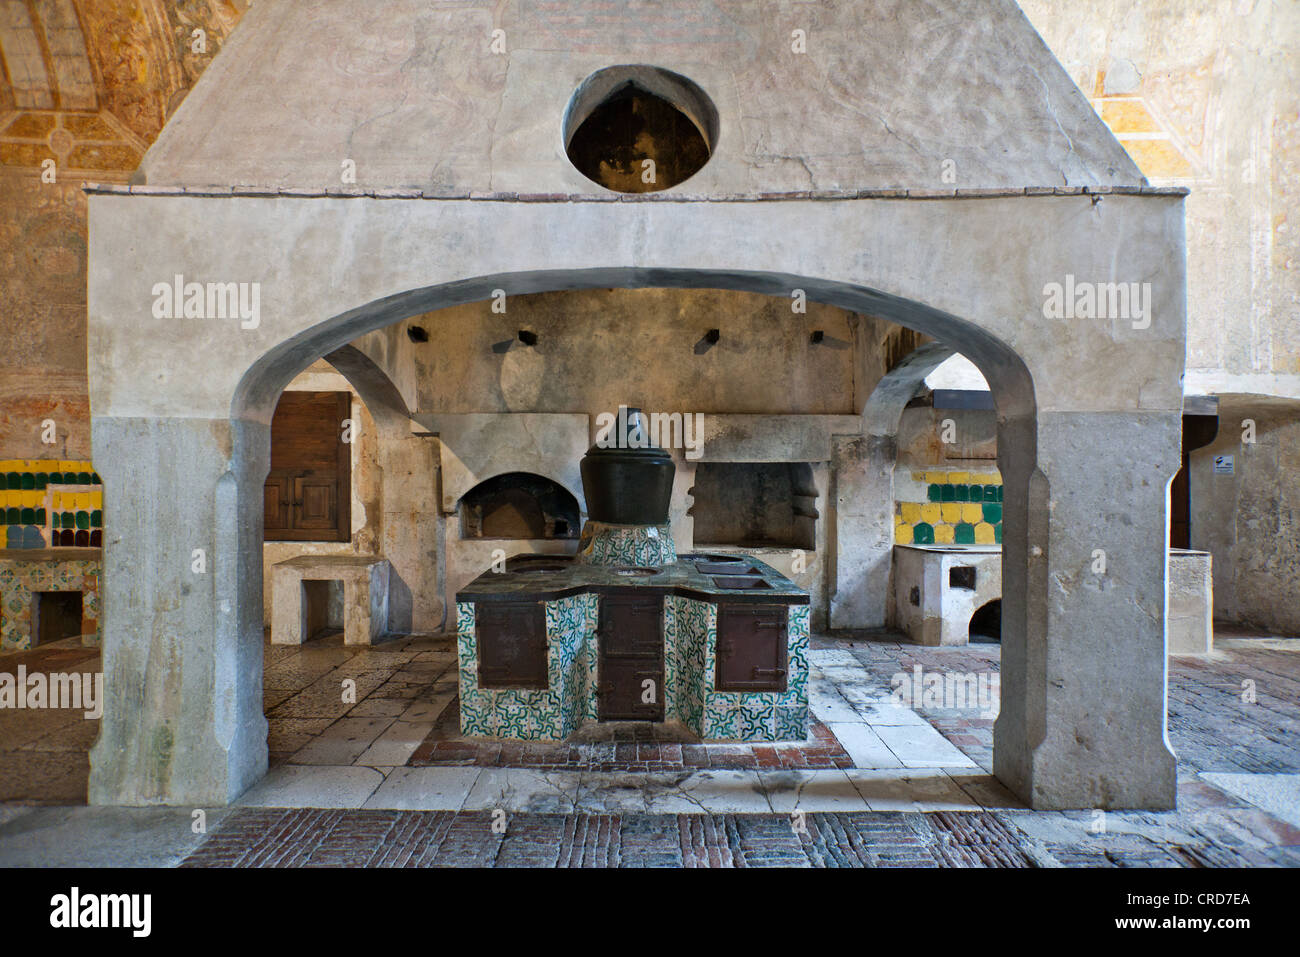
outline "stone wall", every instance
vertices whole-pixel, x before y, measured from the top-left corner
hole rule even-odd
[[[1215,619],[1271,630],[1290,637],[1300,634],[1300,507],[1300,403],[1261,397],[1231,397],[1220,401],[1220,430],[1214,443],[1191,454],[1191,547],[1212,552]],[[1224,460],[1216,471],[1215,459],[1231,456],[1231,474]]]
[[[875,322],[832,307],[809,302],[806,315],[793,313],[793,299],[719,290],[615,289],[516,296],[455,307],[405,322],[425,330],[429,341],[415,343],[404,333],[387,339],[382,363],[399,383],[413,384],[417,413],[582,412],[594,416],[623,404],[667,412],[779,414],[852,414],[875,382],[858,382],[854,345],[859,336],[876,337]],[[520,331],[532,332],[539,338],[532,348],[517,339]],[[703,340],[712,328],[720,331],[719,341],[712,345]],[[817,329],[826,333],[822,345],[809,341]],[[378,351],[370,336],[366,346],[373,358]]]
[[[1300,397],[1300,324],[1294,321],[1295,303],[1300,300],[1300,19],[1300,4],[1251,0],[1021,0],[1022,9],[1149,179],[1159,185],[1188,185],[1188,393],[1253,392]]]

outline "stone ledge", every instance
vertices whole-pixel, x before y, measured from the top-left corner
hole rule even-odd
[[[87,182],[81,187],[85,194],[167,196],[293,198],[462,200],[515,203],[735,203],[805,201],[819,202],[870,199],[948,200],[955,199],[1106,195],[1187,196],[1191,190],[1180,186],[1113,186],[917,189],[884,188],[880,189],[801,191],[778,193],[702,195],[649,193],[643,194],[578,194],[437,190],[410,188],[207,186],[133,186]]]

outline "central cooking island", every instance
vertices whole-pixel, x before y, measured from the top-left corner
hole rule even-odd
[[[674,722],[705,741],[798,741],[807,737],[809,595],[768,565],[748,557],[688,555],[658,567],[623,566],[547,556],[523,556],[508,563],[502,572],[486,572],[457,594],[461,732],[467,735],[526,740],[562,740],[590,721]]]
[[[580,465],[588,518],[575,556],[521,556],[480,576],[457,594],[460,720],[462,734],[521,740],[563,740],[590,722],[629,721],[671,723],[705,741],[795,741],[807,738],[809,595],[770,566],[746,556],[677,555],[667,514],[676,469],[670,454],[649,441],[646,417],[638,409],[620,408],[615,424],[600,434]]]

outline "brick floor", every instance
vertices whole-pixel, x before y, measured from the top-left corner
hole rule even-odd
[[[894,813],[810,814],[798,821],[783,815],[569,815],[515,814],[496,827],[491,812],[410,812],[247,809],[235,812],[203,846],[185,860],[183,867],[297,867],[350,865],[377,867],[843,867],[1031,866],[1033,860],[1021,850],[1016,832],[991,814],[929,815]]]
[[[304,867],[327,866],[403,867],[1018,867],[1049,866],[1132,867],[1300,866],[1300,847],[1261,847],[1222,839],[1192,824],[1174,834],[1172,815],[1146,815],[1158,835],[1121,831],[1091,835],[1080,820],[1070,840],[1038,841],[1016,823],[1027,812],[851,813],[716,815],[515,814],[496,818],[492,812],[445,812],[240,809],[181,864],[185,867]],[[1113,815],[1116,821],[1140,822],[1141,815]]]
[[[1110,813],[1103,832],[1093,834],[1089,812],[810,813],[797,819],[781,815],[512,814],[500,834],[490,812],[449,812],[238,809],[187,860],[187,866],[668,866],[701,867],[1013,866],[1178,867],[1300,866],[1300,830],[1194,777],[1197,772],[1300,773],[1300,654],[1284,643],[1225,637],[1209,658],[1170,660],[1170,738],[1180,760],[1179,810],[1168,814]],[[341,718],[395,720],[409,709],[426,706],[429,733],[409,763],[617,771],[711,768],[845,767],[847,757],[824,725],[814,725],[812,742],[802,745],[702,745],[667,738],[663,728],[615,729],[608,741],[559,745],[455,740],[454,657],[447,639],[418,639],[356,650],[324,643],[305,650],[268,648],[266,700],[275,760],[284,762]],[[84,801],[86,754],[98,724],[66,711],[0,712],[0,793],[7,801],[73,803]],[[859,684],[871,691],[888,690],[891,676],[919,665],[926,671],[997,672],[999,647],[921,648],[874,635],[870,640],[814,640],[813,647],[846,651],[865,669]],[[929,708],[916,709],[952,743],[987,769],[991,766],[993,720],[967,710]],[[3,669],[97,670],[95,650],[50,648],[1,660]],[[356,681],[356,701],[341,700],[337,690],[345,677]]]

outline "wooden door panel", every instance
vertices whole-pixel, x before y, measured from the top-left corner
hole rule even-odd
[[[601,599],[598,635],[599,649],[598,672],[599,719],[605,721],[627,720],[664,721],[664,689],[663,596],[608,596]]]
[[[303,530],[327,531],[336,529],[338,524],[337,484],[333,475],[319,475],[314,473],[294,478],[293,483],[293,510],[292,514],[293,528]]]
[[[536,602],[482,602],[477,605],[475,622],[478,648],[480,686],[487,689],[524,688],[543,689],[548,688],[547,645],[543,604]]]
[[[350,509],[351,447],[342,441],[344,420],[350,417],[351,394],[346,392],[288,392],[282,393],[272,424],[271,466],[264,496],[264,528],[267,541],[349,541],[351,537]]]
[[[715,685],[717,691],[785,691],[788,667],[787,609],[783,606],[743,605],[724,605],[719,608]]]
[[[289,490],[290,480],[285,475],[269,475],[264,488],[264,529],[266,533],[280,532],[289,528]]]

